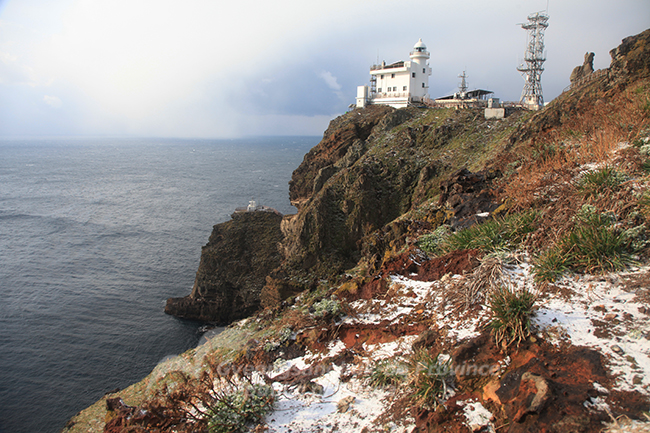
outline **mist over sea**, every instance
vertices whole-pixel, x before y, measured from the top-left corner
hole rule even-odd
[[[246,205],[252,198],[285,214],[295,212],[288,199],[288,180],[306,152],[318,142],[318,137],[277,137],[229,140],[120,139],[0,139],[0,433],[58,432],[69,418],[115,388],[124,388],[146,376],[162,358],[180,353],[198,344],[201,334],[198,323],[183,321],[163,314],[165,299],[189,294],[199,262],[201,246],[206,244],[213,225],[228,220],[235,207]]]

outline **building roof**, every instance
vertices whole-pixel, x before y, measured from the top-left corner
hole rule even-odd
[[[388,65],[383,64],[379,65],[373,65],[370,70],[381,70],[388,69],[401,68],[405,66],[405,62],[403,61],[399,61]]]
[[[463,99],[480,99],[495,92],[481,89],[477,89],[466,92],[464,97],[460,98],[458,92],[452,95],[436,98],[436,100],[440,100]]]

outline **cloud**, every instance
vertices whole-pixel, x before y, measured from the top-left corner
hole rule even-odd
[[[255,134],[321,134],[325,119],[341,114],[355,98],[356,87],[369,81],[369,67],[378,61],[407,60],[414,43],[421,37],[431,53],[430,96],[444,96],[457,86],[459,73],[466,69],[472,87],[493,90],[501,100],[518,100],[524,81],[516,69],[525,51],[526,34],[518,25],[529,13],[546,8],[545,0],[509,0],[448,2],[441,0],[406,0],[397,8],[391,0],[374,0],[370,9],[367,0],[331,0],[327,2],[308,2],[296,0],[217,2],[210,0],[188,0],[180,4],[172,0],[113,0],[107,3],[90,0],[5,0],[0,25],[0,112],[0,134],[45,134],[63,130],[66,134],[117,134],[219,137]],[[585,50],[596,52],[596,68],[608,66],[608,50],[617,46],[622,38],[646,29],[650,6],[648,0],[576,0],[552,4],[550,25],[546,33],[547,61],[542,79],[546,101],[558,95],[567,84],[572,67],[581,64]],[[408,16],[409,26],[394,26],[397,13]],[[46,110],[44,103],[59,110]]]
[[[55,96],[46,95],[43,97],[43,101],[48,105],[54,108],[61,108],[62,104],[62,100]]]
[[[346,96],[342,90],[342,86],[338,82],[337,78],[331,72],[327,71],[323,71],[318,75],[333,92],[337,97],[341,101],[346,101]]]
[[[330,89],[337,91],[340,91],[342,87],[341,86],[337,81],[337,79],[331,72],[327,71],[322,71],[319,75],[320,78],[323,79]]]
[[[20,63],[17,56],[6,52],[0,52],[0,84],[11,85],[26,85],[34,87],[38,84],[38,79],[32,67]]]

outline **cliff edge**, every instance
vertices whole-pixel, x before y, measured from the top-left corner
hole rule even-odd
[[[214,226],[208,242],[202,249],[200,262],[191,294],[185,297],[168,299],[165,308],[166,313],[182,318],[221,324],[226,324],[250,316],[260,308],[260,293],[267,275],[274,269],[280,265],[281,257],[278,250],[278,245],[282,239],[281,227],[282,215],[273,211],[234,212],[231,220]]]

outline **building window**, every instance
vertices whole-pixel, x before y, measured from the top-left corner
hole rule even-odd
[[[396,92],[397,91],[397,87],[393,87],[393,91]]]
[[[422,86],[422,88],[425,88],[425,84],[423,81]]]
[[[395,78],[395,74],[393,74],[395,73],[391,74],[391,78]]]
[[[412,72],[412,78],[415,78],[416,77],[416,73],[414,72]]]
[[[427,73],[426,72],[425,68],[423,68],[423,74]]]
[[[403,91],[407,91],[407,86],[403,86]]]
[[[377,90],[378,93],[381,93],[382,91],[381,87],[380,89],[379,87]]]
[[[380,75],[380,79],[384,79],[384,75],[382,75],[384,74]]]

